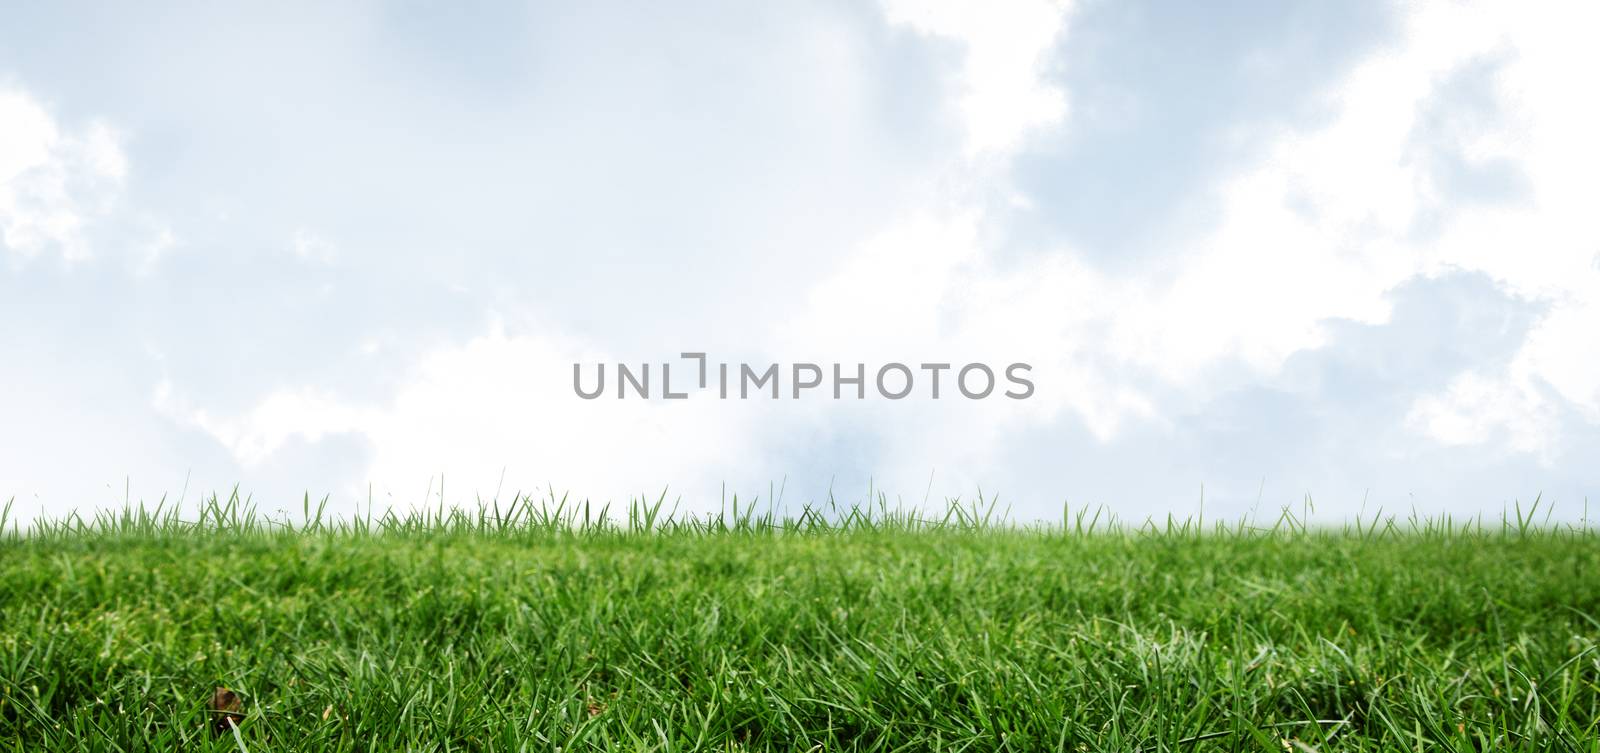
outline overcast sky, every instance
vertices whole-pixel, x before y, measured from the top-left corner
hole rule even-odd
[[[1056,518],[1063,503],[1106,505],[1129,518],[1199,511],[1223,517],[1312,499],[1326,518],[1382,509],[1492,515],[1541,493],[1574,519],[1600,491],[1600,124],[1595,3],[1153,2],[885,2],[4,4],[0,30],[0,489],[23,518],[241,487],[265,510],[298,509],[301,494],[397,506],[462,502],[548,487],[606,501],[668,489],[691,509],[716,509],[723,489],[746,498],[785,483],[785,502],[862,498],[871,483],[895,502],[996,493],[1015,519]],[[577,399],[571,364],[665,362],[701,350],[714,362],[1031,362],[1032,398],[864,400]]]

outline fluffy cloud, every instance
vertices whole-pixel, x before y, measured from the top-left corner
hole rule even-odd
[[[307,229],[302,228],[295,231],[291,237],[289,247],[293,255],[298,259],[305,262],[316,264],[330,264],[337,260],[338,254],[338,248],[334,243]]]
[[[1049,168],[1105,170],[1107,162],[1072,160],[1103,145],[1075,114],[1107,107],[1133,119],[1140,91],[1067,90],[1074,42],[1096,38],[1097,7],[1026,1],[999,5],[885,0],[872,20],[813,8],[764,42],[738,42],[751,65],[724,81],[719,33],[694,22],[691,46],[599,7],[528,48],[517,18],[500,19],[490,38],[503,78],[434,66],[437,40],[395,39],[383,19],[344,15],[315,65],[254,70],[252,80],[290,102],[302,86],[321,118],[272,120],[269,137],[239,126],[259,98],[239,95],[194,159],[248,168],[263,153],[218,151],[237,143],[274,145],[258,179],[218,198],[173,189],[189,238],[208,249],[130,292],[127,310],[151,316],[140,300],[203,295],[205,316],[168,312],[159,375],[139,385],[165,428],[228,456],[207,478],[256,482],[293,472],[288,459],[326,454],[350,497],[367,486],[411,492],[443,474],[459,502],[479,493],[552,484],[606,500],[673,487],[700,505],[713,504],[723,480],[745,496],[791,474],[801,497],[821,497],[832,474],[902,492],[968,493],[980,482],[1045,497],[1064,492],[1066,452],[1085,483],[1140,473],[1139,493],[1162,499],[1216,477],[1279,473],[1310,485],[1343,475],[1395,479],[1419,456],[1435,464],[1533,461],[1571,470],[1576,432],[1600,424],[1600,286],[1591,183],[1600,121],[1583,79],[1599,62],[1568,8],[1425,3],[1399,6],[1392,35],[1328,76],[1293,118],[1239,121],[1219,169],[1198,171],[1180,206],[1157,208],[1127,257],[1113,259],[1088,235],[1038,239],[1025,230],[1058,199],[1021,188],[1042,153]],[[579,401],[570,390],[571,364],[669,359],[688,348],[731,361],[1029,361],[1039,388],[1030,401]],[[0,227],[16,256],[88,257],[128,170],[113,129],[63,126],[33,98],[1,98]],[[1529,319],[1494,347],[1418,350],[1470,354],[1426,374],[1383,375],[1396,392],[1368,411],[1369,394],[1302,391],[1353,337],[1394,338],[1398,293],[1457,276],[1476,280]],[[1214,441],[1281,430],[1296,421],[1346,415],[1278,468]],[[420,92],[369,86],[396,56],[450,85]],[[607,32],[646,52],[579,70],[546,64],[588,51]],[[1106,192],[1141,192],[1138,180],[1106,176]],[[368,137],[366,118],[414,124]],[[441,116],[420,105],[447,90],[453,107]]]
[[[1449,21],[1476,32],[1487,52],[1501,61],[1490,80],[1505,117],[1467,129],[1459,138],[1464,159],[1473,164],[1510,164],[1522,177],[1526,193],[1507,203],[1474,207],[1455,213],[1423,251],[1427,271],[1459,269],[1483,271],[1511,293],[1544,304],[1546,311],[1509,362],[1464,372],[1443,394],[1419,398],[1412,423],[1429,436],[1451,444],[1487,442],[1554,458],[1560,447],[1560,413],[1574,409],[1590,424],[1600,422],[1600,311],[1600,224],[1595,218],[1593,176],[1600,172],[1600,104],[1577,94],[1587,87],[1585,72],[1600,67],[1600,52],[1574,29],[1600,19],[1595,9],[1542,5],[1495,8]]]
[[[1482,442],[1504,429],[1512,451],[1545,452],[1553,432],[1546,388],[1588,412],[1597,404],[1592,354],[1574,347],[1592,312],[1577,303],[1595,299],[1592,225],[1571,200],[1594,151],[1571,122],[1594,122],[1567,89],[1543,83],[1570,79],[1574,57],[1548,54],[1563,41],[1549,23],[1448,3],[1422,5],[1406,16],[1398,41],[1363,60],[1331,91],[1323,108],[1332,115],[1311,128],[1282,130],[1266,140],[1258,160],[1219,177],[1210,196],[1216,220],[1181,247],[1117,273],[1097,267],[1071,247],[1006,264],[999,255],[1013,204],[991,200],[1009,193],[1004,165],[1040,136],[1063,128],[1067,97],[1042,63],[1066,32],[1066,7],[1023,2],[998,13],[976,13],[958,4],[890,2],[884,8],[890,22],[958,45],[961,63],[949,91],[967,133],[966,148],[943,165],[944,184],[857,245],[840,267],[820,281],[760,355],[783,361],[812,357],[873,360],[920,357],[1032,362],[1041,378],[1039,394],[1026,405],[924,406],[913,416],[890,404],[828,409],[873,435],[875,472],[902,489],[935,466],[953,467],[951,489],[980,480],[1002,457],[1010,434],[1067,418],[1107,442],[1132,421],[1161,428],[1168,414],[1277,373],[1292,355],[1324,346],[1330,321],[1383,324],[1390,315],[1389,293],[1409,280],[1454,270],[1483,271],[1516,293],[1550,301],[1551,307],[1510,365],[1464,374],[1443,394],[1419,397],[1409,425],[1446,444]],[[771,407],[758,410],[574,404],[555,374],[586,347],[492,334],[433,352],[390,405],[360,408],[299,392],[277,393],[234,424],[195,417],[245,459],[258,458],[291,433],[360,432],[376,447],[372,478],[396,478],[426,468],[463,468],[462,475],[483,480],[498,466],[544,465],[573,485],[615,489],[618,479],[671,479],[692,488],[715,477],[685,469],[732,475],[726,452],[739,447],[739,466],[776,475],[784,467],[762,436],[826,422],[814,408]],[[1506,61],[1494,68],[1495,92],[1509,116],[1497,129],[1466,129],[1449,147],[1467,162],[1511,161],[1538,190],[1527,203],[1462,211],[1418,147],[1418,134],[1448,77],[1487,58]],[[1528,266],[1504,250],[1514,237],[1534,242],[1545,261]],[[560,438],[543,437],[533,426],[560,427]]]
[[[1061,124],[1067,112],[1066,93],[1045,80],[1047,52],[1058,42],[1065,29],[1069,4],[1054,0],[1025,0],[1003,3],[973,3],[960,0],[885,0],[882,4],[888,22],[935,38],[951,40],[961,46],[962,56],[959,96],[954,100],[966,131],[968,156],[1012,153],[1029,132]]]
[[[278,391],[241,416],[224,420],[190,408],[173,414],[211,433],[245,463],[258,463],[293,436],[314,440],[333,432],[359,433],[374,447],[369,477],[391,485],[413,486],[424,469],[480,484],[505,468],[538,481],[539,474],[589,494],[621,496],[668,482],[704,501],[725,480],[748,491],[788,473],[794,447],[780,438],[787,434],[822,433],[834,422],[863,426],[895,420],[873,405],[831,409],[814,404],[626,404],[576,401],[565,374],[582,352],[599,352],[597,345],[494,332],[459,346],[445,346],[425,355],[415,375],[388,403],[354,403],[299,389]],[[1015,323],[982,312],[1010,281],[988,279],[968,265],[981,262],[975,224],[981,210],[970,202],[993,190],[986,165],[1005,162],[1030,133],[1061,123],[1066,94],[1046,81],[1043,60],[1064,29],[1066,7],[1049,3],[1023,3],[987,11],[957,5],[896,3],[886,8],[887,20],[922,35],[958,42],[962,64],[950,86],[966,135],[965,150],[941,167],[951,185],[927,194],[932,206],[914,207],[854,249],[838,272],[825,277],[772,341],[746,355],[785,363],[808,358],[878,362],[917,353],[1004,357],[1006,346],[1030,341],[1026,330],[998,340],[994,329]],[[898,420],[890,456],[870,461],[895,483],[940,464],[982,470],[995,447],[994,424],[974,410],[957,410]],[[961,334],[954,341],[941,331],[941,309],[970,278],[986,297],[958,315]],[[1066,391],[1103,432],[1118,418],[1099,408],[1104,396],[1068,382]],[[1069,272],[1050,276],[1060,287],[1024,291],[1033,307],[1043,306],[1076,282]],[[830,457],[828,462],[858,463],[864,459]],[[1016,415],[1021,406],[1002,406],[999,411]],[[943,435],[965,438],[952,445]]]
[[[25,260],[50,250],[70,261],[80,261],[91,255],[85,236],[87,225],[108,212],[127,171],[127,162],[115,131],[101,121],[91,122],[79,129],[63,129],[49,111],[25,92],[15,88],[0,88],[0,244]]]
[[[757,448],[751,444],[762,409],[753,412],[727,405],[578,399],[572,391],[572,364],[616,363],[613,358],[566,339],[536,334],[510,334],[498,323],[485,335],[426,353],[390,401],[380,403],[348,398],[309,388],[275,391],[243,416],[219,417],[188,404],[165,383],[154,396],[156,406],[172,419],[203,430],[228,448],[248,471],[262,464],[292,440],[316,442],[333,435],[357,435],[371,448],[369,468],[341,494],[358,495],[370,480],[383,490],[412,490],[428,479],[456,479],[459,486],[451,502],[490,497],[503,483],[505,492],[541,490],[548,485],[577,490],[603,500],[658,493],[664,485],[701,490],[718,485],[722,473],[750,467]]]
[[[1594,422],[1600,419],[1600,317],[1593,302],[1600,299],[1600,233],[1583,180],[1600,171],[1595,139],[1600,117],[1574,76],[1600,66],[1593,47],[1570,33],[1570,20],[1562,11],[1437,3],[1417,6],[1406,15],[1398,40],[1363,60],[1332,89],[1322,108],[1332,115],[1312,128],[1283,130],[1265,142],[1258,161],[1220,177],[1210,198],[1217,219],[1183,245],[1117,274],[1097,269],[1070,247],[1010,269],[996,262],[1008,215],[975,198],[1004,189],[1002,178],[960,187],[948,204],[914,215],[861,246],[856,257],[813,293],[811,314],[793,322],[793,342],[881,353],[900,345],[928,352],[1027,354],[1049,377],[1028,411],[987,410],[960,422],[921,426],[916,435],[967,445],[967,455],[997,455],[971,449],[973,443],[999,444],[1027,424],[1047,423],[1063,411],[1105,442],[1131,420],[1162,426],[1164,417],[1277,374],[1292,355],[1324,347],[1331,322],[1383,325],[1390,318],[1390,293],[1411,280],[1459,272],[1484,272],[1510,293],[1547,307],[1510,363],[1473,367],[1440,394],[1419,396],[1406,424],[1444,445],[1485,444],[1554,462],[1564,404]],[[1506,165],[1533,189],[1530,196],[1486,207],[1462,201],[1424,150],[1441,148],[1467,165]],[[1457,117],[1445,95],[1450,78],[1488,66],[1494,118]],[[884,444],[904,448],[907,465],[952,454],[889,429]],[[963,101],[971,101],[987,70],[981,41],[970,41]],[[1022,109],[1001,130],[1010,149],[1026,147],[1022,134],[1042,123]],[[1051,91],[1036,69],[1020,65],[1009,72],[1014,90]],[[931,9],[917,27],[954,33],[960,26]],[[1422,133],[1433,119],[1451,128],[1447,135]],[[1024,42],[1020,56],[1035,61],[1038,52]],[[894,6],[891,18],[911,15]]]

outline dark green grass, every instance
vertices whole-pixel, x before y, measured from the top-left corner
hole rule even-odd
[[[161,514],[60,522],[0,540],[0,750],[742,750],[1549,750],[1600,751],[1600,540],[1590,531],[1499,520],[1490,526],[1418,521],[1314,530],[1286,517],[1270,528],[1188,526],[1011,528],[989,524],[971,507],[932,522],[880,512],[781,519],[743,514],[669,520],[654,507],[634,506],[620,522],[598,525],[599,514],[522,503],[516,510],[287,527],[214,502],[197,522]],[[240,692],[247,715],[238,740],[207,734],[204,702],[218,684]]]

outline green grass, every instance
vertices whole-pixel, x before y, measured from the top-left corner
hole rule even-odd
[[[519,502],[513,509],[325,522],[314,510],[296,527],[214,500],[195,519],[162,512],[57,521],[0,537],[0,750],[566,750],[1170,750],[1549,750],[1600,751],[1600,539],[1589,529],[1533,524],[1521,515],[1497,522],[1371,521],[1322,531],[1287,515],[1270,526],[1094,525],[1076,514],[1053,528],[994,525],[987,507],[961,507],[933,522],[889,512],[804,513],[792,521],[746,511],[704,518],[664,515],[657,503],[602,522],[599,510]],[[243,695],[246,717],[237,740],[208,733],[205,702],[219,684]]]

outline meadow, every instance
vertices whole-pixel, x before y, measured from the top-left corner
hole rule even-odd
[[[1494,521],[1374,517],[1322,528],[1288,511],[1267,521],[1115,523],[1093,511],[1067,510],[1055,525],[1015,526],[998,521],[992,503],[954,503],[933,517],[875,507],[805,509],[790,517],[737,505],[716,516],[672,515],[659,500],[612,511],[554,500],[329,521],[310,501],[295,522],[260,515],[235,495],[187,511],[138,509],[38,523],[27,529],[0,521],[0,751],[589,751],[1049,751],[1600,751],[1600,538],[1588,527],[1552,523],[1516,508]],[[208,708],[218,686],[238,694],[238,718]]]

